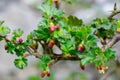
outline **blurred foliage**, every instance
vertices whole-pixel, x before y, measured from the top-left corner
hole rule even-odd
[[[88,80],[86,74],[82,73],[74,72],[70,72],[69,76],[64,79],[65,80]]]

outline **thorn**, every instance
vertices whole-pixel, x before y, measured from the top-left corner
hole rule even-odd
[[[117,5],[115,1],[114,6],[114,11],[117,11]]]

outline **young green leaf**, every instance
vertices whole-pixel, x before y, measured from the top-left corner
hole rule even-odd
[[[11,42],[7,42],[6,46],[8,47],[7,52],[13,54],[15,49],[15,45]]]
[[[115,51],[113,51],[113,50],[109,48],[105,50],[104,54],[108,60],[116,58],[115,57]]]
[[[45,28],[41,30],[34,30],[34,35],[38,37],[37,38],[41,40],[45,40],[50,37],[50,34],[48,29],[46,28]]]
[[[16,44],[15,47],[15,52],[17,56],[23,56],[23,55],[27,50],[27,45],[24,43],[19,43],[21,44]]]
[[[0,26],[0,36],[6,36],[9,32],[10,34],[10,28],[9,28],[5,26]]]
[[[22,69],[27,66],[27,59],[23,58],[21,59],[15,59],[14,62],[15,66],[20,69]]]
[[[69,24],[72,26],[81,26],[83,24],[82,20],[77,18],[78,17],[72,16],[71,15],[67,17],[68,21],[68,25]]]
[[[47,55],[43,55],[40,59],[42,62],[47,63],[51,61],[51,58]]]
[[[82,40],[85,40],[92,32],[92,28],[88,26],[84,26],[79,28],[78,29],[76,35],[76,37]]]
[[[21,37],[23,33],[23,29],[22,31],[19,27],[19,29],[13,31],[13,35],[16,37]]]
[[[63,43],[61,44],[61,48],[64,53],[68,53],[72,50],[75,50],[75,42],[74,38],[71,38],[71,40],[67,40]]]

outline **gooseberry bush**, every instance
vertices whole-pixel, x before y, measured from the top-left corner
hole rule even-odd
[[[57,0],[47,0],[43,2],[43,3],[39,8],[42,12],[42,20],[38,23],[38,28],[34,30],[28,34],[26,40],[22,40],[22,35],[24,31],[20,29],[15,30],[12,32],[12,36],[8,38],[8,34],[11,34],[11,31],[9,27],[3,25],[4,21],[0,21],[0,41],[4,40],[5,42],[5,50],[8,52],[6,53],[15,54],[18,58],[14,60],[14,63],[17,68],[22,69],[27,66],[28,62],[28,56],[36,56],[34,57],[39,59],[40,65],[43,70],[41,73],[41,77],[50,76],[50,71],[49,67],[57,62],[57,61],[62,60],[68,60],[79,61],[80,66],[83,71],[85,69],[85,65],[92,63],[94,64],[96,68],[100,73],[104,73],[104,71],[108,69],[107,63],[111,60],[115,60],[115,53],[116,53],[112,48],[113,45],[117,43],[120,39],[120,36],[118,35],[120,31],[120,20],[118,19],[113,19],[113,16],[119,13],[120,13],[120,12],[116,10],[116,5],[115,3],[114,9],[112,13],[109,17],[103,18],[97,18],[93,20],[92,20],[90,24],[84,24],[84,22],[76,17],[71,15],[67,16],[65,14],[62,10],[59,9],[59,1]],[[53,50],[55,47],[59,48],[59,49],[62,53],[59,52],[59,54],[54,52]],[[38,47],[41,45],[43,49],[43,51],[39,52]]]

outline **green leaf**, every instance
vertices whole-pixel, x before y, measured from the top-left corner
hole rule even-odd
[[[107,48],[104,53],[104,54],[108,60],[116,58],[115,57],[115,51],[111,50],[113,49]]]
[[[20,69],[22,69],[27,66],[27,59],[23,58],[21,59],[15,59],[14,62],[15,66]]]
[[[63,52],[68,53],[72,50],[76,49],[75,48],[75,42],[74,38],[71,38],[71,40],[67,40],[63,43],[61,44],[61,48]]]
[[[19,27],[19,29],[13,31],[13,35],[16,37],[21,37],[23,33],[23,29],[22,31]]]
[[[85,42],[86,47],[90,47],[88,48],[92,47],[96,47],[97,45],[98,40],[96,36],[94,35],[89,35],[86,41]]]
[[[53,37],[57,39],[59,42],[64,43],[66,39],[67,40],[71,39],[71,35],[64,29],[61,29],[61,30],[54,32]]]
[[[83,20],[76,18],[78,17],[72,16],[71,15],[67,17],[68,21],[68,25],[69,24],[73,26],[81,26],[83,22],[81,21]]]
[[[106,18],[102,18],[101,21],[102,25],[101,23],[102,28],[106,29],[104,30],[109,30],[111,27],[111,25],[108,19]]]
[[[46,18],[51,17],[49,16],[54,16],[56,18],[57,17],[61,17],[64,13],[62,12],[64,11],[58,10],[54,7],[52,6],[54,5],[50,5],[45,3],[45,4],[42,5],[38,8],[43,12],[43,16]]]
[[[0,36],[0,41],[4,39],[2,38],[4,37]]]
[[[81,64],[84,65],[91,63],[92,57],[85,57],[87,58],[83,58],[81,61]]]
[[[23,56],[23,55],[27,50],[27,45],[23,43],[15,45],[15,51],[17,56]]]
[[[53,4],[53,0],[45,0],[44,2],[48,4],[52,4],[51,5]]]
[[[38,66],[42,68],[43,70],[47,70],[45,69],[49,66],[47,65],[51,60],[51,59],[48,55],[44,55],[40,58],[39,65]]]
[[[11,42],[7,42],[6,46],[8,46],[8,48],[7,52],[13,54],[15,49],[15,45]]]
[[[41,39],[45,40],[50,37],[50,34],[48,28],[45,28],[41,30],[34,30],[34,33],[33,34],[37,36],[38,39],[43,40]]]
[[[117,28],[120,28],[120,20],[118,20],[117,23]]]
[[[1,26],[0,29],[0,36],[6,36],[9,32],[10,34],[10,29],[9,28],[5,26]]]
[[[39,9],[44,13],[47,15],[51,14],[50,13],[51,6],[46,4],[44,4],[38,7],[38,9]]]
[[[88,34],[89,36],[92,31],[91,27],[87,26],[83,26],[83,27],[78,28],[78,30],[76,34],[76,37],[82,40],[85,40],[88,36]]]
[[[100,25],[106,30],[108,30],[112,27],[111,26],[110,24],[102,24],[104,25]]]
[[[45,62],[41,61],[39,61],[39,67],[43,69],[44,71],[46,69],[47,65]]]
[[[111,29],[111,25],[110,21],[106,18],[101,18],[103,19],[96,18],[98,19],[94,19],[92,23],[92,26],[95,28],[100,29],[101,28],[107,30]]]
[[[102,56],[103,54],[102,49],[98,47],[94,49],[93,52],[94,54]]]
[[[47,63],[51,61],[51,58],[47,55],[43,55],[40,59],[42,62]]]
[[[108,38],[112,38],[113,37],[115,33],[114,29],[109,29],[111,30],[106,31],[106,34]]]
[[[38,25],[38,30],[42,30],[44,28],[48,28],[50,23],[46,20],[48,19],[44,19],[40,21]]]
[[[97,60],[94,60],[93,64],[94,62],[95,66],[98,66],[102,64],[102,62],[105,62],[98,59],[96,59]]]

